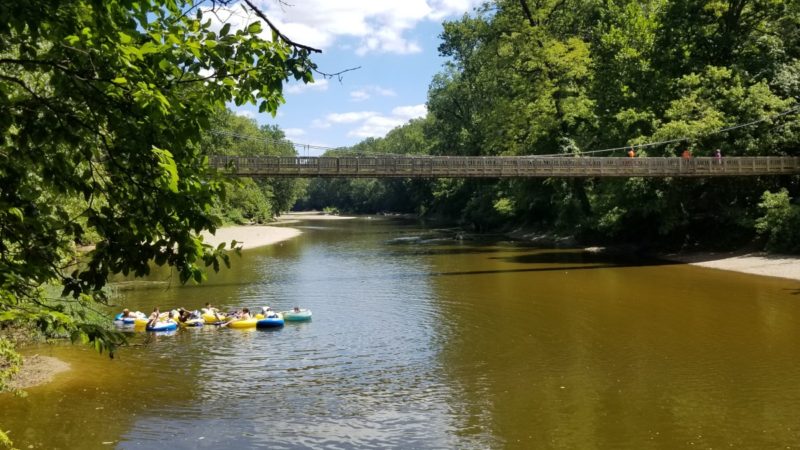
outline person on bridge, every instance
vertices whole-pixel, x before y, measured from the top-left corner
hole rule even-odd
[[[716,161],[717,164],[721,164],[721,157],[722,159],[721,150],[718,148],[717,148],[714,153],[714,157]]]
[[[633,147],[631,147],[627,153],[629,158],[634,158],[636,155]]]
[[[682,154],[682,158],[687,160],[691,158],[692,157],[691,152],[689,149],[685,149]]]

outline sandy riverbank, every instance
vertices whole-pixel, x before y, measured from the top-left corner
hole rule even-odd
[[[758,275],[790,279],[800,281],[800,257],[789,255],[780,255],[761,253],[697,253],[695,254],[675,254],[665,255],[664,258],[670,260],[698,266]]]
[[[294,228],[283,226],[250,225],[242,226],[227,226],[218,229],[214,235],[207,231],[202,233],[205,242],[215,246],[223,242],[229,245],[232,240],[236,240],[245,249],[275,244],[299,236],[303,232]],[[310,212],[288,213],[276,218],[278,224],[285,225],[305,221],[321,221],[354,219],[355,217],[330,215],[314,211]]]
[[[50,382],[58,374],[70,370],[70,364],[53,357],[37,355],[23,357],[23,364],[19,371],[10,382],[11,387],[17,389],[25,389]]]
[[[233,239],[240,243],[243,249],[247,249],[274,244],[299,236],[302,232],[294,228],[273,226],[247,225],[249,226],[231,226],[218,229],[214,235],[205,230],[202,234],[205,242],[210,244],[216,246],[223,242],[229,245]]]

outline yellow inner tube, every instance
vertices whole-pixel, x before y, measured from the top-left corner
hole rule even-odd
[[[255,328],[258,321],[258,319],[253,318],[251,319],[234,321],[229,323],[227,326],[231,328]]]
[[[194,326],[195,323],[199,322],[203,322],[203,319],[191,319],[184,322],[182,322],[178,321],[178,322],[180,326],[185,328],[187,327]]]
[[[224,315],[223,314],[219,314],[219,320],[214,314],[210,314],[206,313],[202,315],[203,320],[204,318],[205,323],[215,323],[219,321],[223,321],[223,323],[226,319]]]

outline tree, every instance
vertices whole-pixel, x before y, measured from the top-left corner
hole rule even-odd
[[[341,211],[357,213],[368,213],[385,212],[408,213],[421,212],[420,208],[427,203],[431,184],[427,180],[411,179],[327,179],[317,178],[310,181],[305,197],[296,205],[302,209],[321,209],[332,206]],[[324,156],[390,155],[421,155],[428,154],[430,145],[424,134],[426,119],[415,119],[392,130],[383,138],[368,138],[351,147],[328,151]]]
[[[661,141],[673,143],[636,149],[640,156],[673,156],[688,146],[698,155],[708,156],[718,147],[727,155],[796,155],[800,138],[798,122],[783,114],[795,106],[800,88],[799,51],[800,9],[796,0],[786,2],[769,0],[671,1],[495,0],[471,15],[445,24],[439,51],[448,61],[443,72],[435,76],[429,90],[427,135],[432,155],[521,155],[568,154]],[[598,240],[627,240],[632,235],[653,243],[738,242],[753,234],[760,193],[778,188],[786,180],[763,178],[744,183],[725,180],[527,180],[480,185],[470,181],[435,181],[427,211],[438,211],[479,228],[513,219]],[[594,154],[622,156],[623,150]],[[720,131],[735,124],[752,124]]]
[[[218,268],[229,261],[223,246],[214,249],[199,238],[200,230],[214,231],[219,222],[212,214],[213,201],[225,191],[220,176],[211,172],[200,144],[203,130],[211,127],[210,119],[228,104],[258,103],[260,111],[274,114],[282,100],[282,83],[290,78],[310,82],[315,68],[309,57],[315,49],[294,43],[272,27],[271,38],[264,38],[266,17],[245,0],[248,22],[238,30],[225,20],[233,13],[228,1],[162,0],[53,1],[0,2],[0,285],[0,329],[12,325],[36,327],[48,335],[66,335],[112,351],[121,337],[91,319],[88,310],[107,301],[102,288],[113,273],[147,275],[151,263],[174,265],[182,282],[203,280],[205,267]],[[75,245],[88,233],[95,233],[96,247],[75,264]],[[56,282],[63,286],[62,298],[45,295],[43,285]]]
[[[305,180],[289,178],[260,178],[254,179],[249,177],[230,180],[225,197],[218,197],[215,202],[215,209],[225,221],[237,223],[254,222],[260,223],[268,221],[281,212],[290,210],[305,188]],[[227,109],[214,116],[211,129],[204,130],[201,148],[204,154],[209,155],[262,156],[295,156],[296,152],[292,143],[286,140],[284,133],[275,125],[266,125],[259,127],[254,119],[239,116]]]

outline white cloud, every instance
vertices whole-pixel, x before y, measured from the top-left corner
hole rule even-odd
[[[247,118],[251,119],[255,119],[256,115],[256,113],[252,111],[248,110],[238,110],[238,109],[233,112],[238,116]]]
[[[294,41],[323,49],[329,47],[340,38],[353,38],[357,40],[356,53],[363,55],[369,53],[389,53],[404,54],[421,52],[420,45],[404,35],[422,21],[440,21],[445,17],[464,13],[479,5],[484,0],[406,0],[402,1],[390,0],[307,0],[289,5],[271,0],[259,0],[258,4],[276,26],[287,36]],[[234,4],[233,9],[240,7]]]
[[[287,138],[291,139],[296,138],[302,136],[306,134],[305,130],[304,130],[300,128],[285,128],[287,129],[283,129],[283,131]]]
[[[323,118],[312,121],[312,126],[316,128],[328,128],[336,126],[356,125],[346,135],[363,138],[370,137],[381,137],[393,129],[406,123],[412,119],[425,116],[428,108],[423,104],[415,105],[395,107],[388,115],[372,111],[359,111],[340,113],[330,113]]]
[[[285,87],[284,91],[289,94],[301,94],[305,92],[312,91],[326,91],[328,88],[330,82],[326,79],[322,78],[316,80],[312,83],[305,84],[300,82],[291,84]]]
[[[404,35],[423,21],[439,22],[446,17],[462,14],[481,4],[484,0],[369,0],[307,0],[290,4],[269,0],[258,0],[255,2],[283,34],[298,43],[321,49],[330,48],[339,38],[354,38],[357,42],[354,48],[357,54],[362,55],[373,52],[403,54],[417,53],[421,51],[420,45]],[[240,2],[226,7],[217,7],[213,13],[210,6],[203,8],[204,17],[212,19],[212,29],[217,32],[224,23],[230,23],[232,32],[242,29],[250,23],[261,20],[251,11],[243,10]],[[270,40],[272,33],[266,23],[262,23],[262,38]]]
[[[312,120],[311,125],[312,127],[317,128],[324,129],[329,128],[333,125],[332,124],[323,119],[316,119]]]
[[[397,107],[392,110],[392,114],[398,117],[408,120],[416,118],[423,117],[427,114],[427,108],[425,104],[419,104],[417,105],[407,106],[403,106]]]
[[[368,118],[357,128],[348,132],[348,136],[352,136],[365,138],[370,137],[380,137],[384,136],[393,129],[405,123],[403,119],[395,117],[378,116],[374,116]]]
[[[350,92],[350,96],[352,101],[363,101],[368,99],[372,96],[365,90],[355,90],[357,91],[352,91]]]
[[[351,101],[357,102],[366,100],[370,98],[374,95],[381,96],[395,96],[397,95],[393,90],[380,87],[380,86],[371,85],[350,92]]]
[[[362,111],[360,112],[336,113],[328,114],[325,119],[328,123],[335,124],[350,123],[359,122],[378,115],[378,113],[370,111]]]

